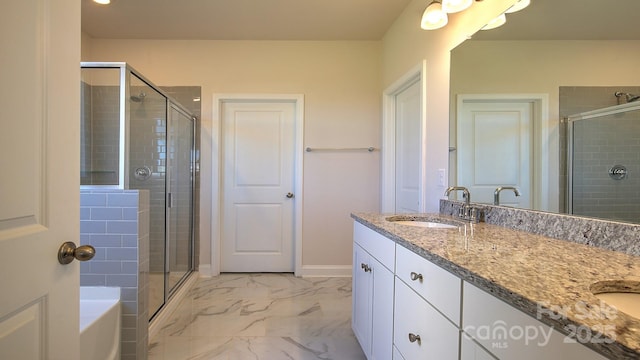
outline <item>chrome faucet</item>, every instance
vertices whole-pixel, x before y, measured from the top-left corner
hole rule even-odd
[[[443,195],[448,196],[453,191],[463,191],[463,197],[465,201],[464,205],[458,208],[458,217],[462,219],[470,221],[475,223],[479,222],[482,215],[482,210],[471,205],[470,202],[470,192],[466,187],[457,186],[453,187],[448,187]]]
[[[510,186],[503,186],[505,187],[500,186],[499,188],[498,186],[494,192],[494,205],[500,205],[499,202],[499,196],[501,191],[504,190],[512,190],[515,194],[515,196],[520,196],[521,194],[518,188]]]
[[[443,195],[449,197],[450,192],[455,191],[462,191],[463,193],[463,198],[465,199],[465,203],[468,207],[470,204],[470,194],[469,190],[465,187],[457,186],[453,187],[448,187]]]

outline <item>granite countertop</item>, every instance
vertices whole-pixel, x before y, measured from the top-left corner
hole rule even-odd
[[[618,311],[607,309],[591,291],[593,284],[601,282],[609,286],[623,281],[640,291],[640,257],[515,230],[485,223],[473,224],[464,223],[450,216],[435,214],[404,214],[400,216],[463,225],[458,229],[432,229],[396,224],[386,220],[391,214],[355,213],[351,216],[358,222],[391,239],[468,282],[486,291],[559,331],[568,334],[567,329],[583,326],[591,329],[593,339],[600,339],[584,344],[608,357],[617,359],[640,358],[640,320]]]

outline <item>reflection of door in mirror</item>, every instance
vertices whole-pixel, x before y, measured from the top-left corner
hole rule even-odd
[[[533,107],[530,101],[519,99],[498,98],[492,99],[475,98],[470,96],[462,96],[458,103],[457,146],[458,166],[456,185],[467,187],[470,191],[474,202],[493,203],[496,188],[502,186],[513,186],[520,190],[521,196],[516,197],[514,192],[502,192],[499,204],[531,209],[534,187],[532,183],[531,169],[534,162],[533,143],[532,139],[534,134]]]
[[[395,95],[396,143],[395,153],[396,157],[395,164],[396,163],[395,175],[396,179],[395,200],[396,198],[395,212],[400,213],[415,212],[419,212],[419,208],[420,150],[420,82],[416,81],[405,89]]]

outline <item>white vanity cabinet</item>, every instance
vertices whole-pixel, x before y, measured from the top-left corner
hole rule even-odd
[[[393,346],[393,360],[405,360],[401,353],[399,351],[396,346]]]
[[[463,332],[461,338],[461,355],[460,359],[469,360],[495,360],[495,357],[488,352],[478,344],[471,339],[468,335]]]
[[[420,359],[458,360],[459,329],[407,285],[401,281],[396,281],[394,328],[394,344],[405,360]]]
[[[388,360],[392,358],[394,276],[392,271],[395,260],[395,243],[391,240],[370,229],[356,222],[354,226],[354,234],[352,292],[352,328],[364,352],[369,360]]]
[[[394,344],[405,359],[446,359],[458,360],[458,355],[461,290],[462,282],[459,278],[400,245],[396,245],[396,275],[394,329]]]
[[[397,277],[405,283],[440,312],[444,314],[449,320],[458,326],[460,325],[461,298],[462,280],[449,272],[427,260],[421,256],[400,245],[396,245],[396,266],[395,273]]]
[[[496,358],[501,359],[536,360],[541,359],[582,360],[603,360],[607,359],[583,345],[575,342],[565,343],[566,336],[545,324],[471,284],[464,282],[462,331],[463,344],[461,355],[461,360],[474,360],[487,359],[486,354],[476,345],[480,344]],[[477,344],[465,344],[465,340],[478,343]],[[469,340],[468,336],[472,337],[473,341]]]
[[[420,360],[424,359],[453,360],[527,360],[550,359],[575,360],[605,360],[606,358],[580,343],[565,343],[566,336],[483,290],[461,279],[412,251],[355,221],[354,230],[352,328],[368,359],[389,360]]]

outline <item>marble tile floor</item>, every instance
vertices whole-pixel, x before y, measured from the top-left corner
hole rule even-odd
[[[355,360],[366,359],[351,329],[351,278],[298,278],[290,274],[259,273],[255,274],[225,274],[212,278],[200,278],[181,301],[176,310],[167,319],[156,336],[150,340],[148,360],[242,360],[246,359],[269,360],[291,359],[298,360],[316,359],[331,360]]]

